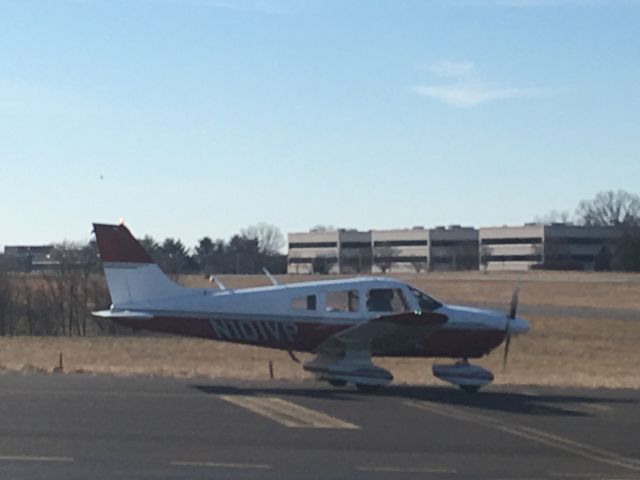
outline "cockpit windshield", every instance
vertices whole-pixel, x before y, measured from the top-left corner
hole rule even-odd
[[[433,311],[443,306],[442,304],[427,294],[419,290],[414,288],[410,288],[411,293],[414,295],[421,309],[427,311]]]

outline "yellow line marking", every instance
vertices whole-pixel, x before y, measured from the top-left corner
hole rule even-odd
[[[11,461],[34,462],[73,462],[74,458],[70,457],[52,456],[40,456],[18,455],[0,455],[0,461]]]
[[[175,466],[198,467],[218,468],[239,469],[270,469],[272,465],[264,464],[256,464],[234,463],[219,462],[197,461],[171,461],[170,464]]]
[[[298,418],[271,405],[268,397],[264,398],[259,398],[232,396],[222,396],[223,399],[230,402],[247,409],[257,414],[265,417],[291,428],[308,428],[313,427],[311,423],[302,419]]]
[[[529,427],[518,425],[509,425],[494,418],[473,413],[466,412],[450,407],[440,405],[427,401],[406,400],[406,404],[426,411],[490,427],[517,436],[561,450],[568,451],[588,459],[634,471],[640,471],[640,460],[626,457],[608,451]]]
[[[371,472],[404,473],[429,473],[452,474],[456,474],[458,470],[454,469],[440,468],[418,467],[414,468],[408,467],[388,467],[380,466],[382,467],[370,466],[358,466],[356,469],[360,471]]]
[[[276,397],[260,396],[228,395],[222,395],[220,398],[291,428],[322,428],[345,429],[359,429],[359,426],[314,410],[299,405]]]

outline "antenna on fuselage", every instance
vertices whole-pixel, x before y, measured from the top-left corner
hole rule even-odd
[[[271,274],[267,268],[263,267],[263,269],[262,269],[265,274],[269,279],[273,285],[279,285],[279,283],[277,279]]]
[[[226,290],[227,288],[221,280],[215,275],[210,275],[209,280],[210,282],[215,283],[220,290]]]

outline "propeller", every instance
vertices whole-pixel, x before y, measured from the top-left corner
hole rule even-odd
[[[503,369],[506,369],[507,362],[511,337],[511,325],[516,316],[517,312],[519,292],[519,283],[514,289],[511,300],[509,311],[507,315],[507,320],[505,330],[505,345],[503,361]]]

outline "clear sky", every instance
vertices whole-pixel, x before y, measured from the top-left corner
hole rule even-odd
[[[553,209],[569,210],[601,190],[624,189],[640,194],[640,3],[635,1],[523,0],[382,1],[172,0],[0,0],[0,245],[89,239],[91,221],[117,222],[122,216],[137,236],[178,237],[191,247],[202,236],[225,238],[249,225],[262,221],[278,225],[285,233],[323,224],[364,229],[457,224],[481,226],[524,223]]]

